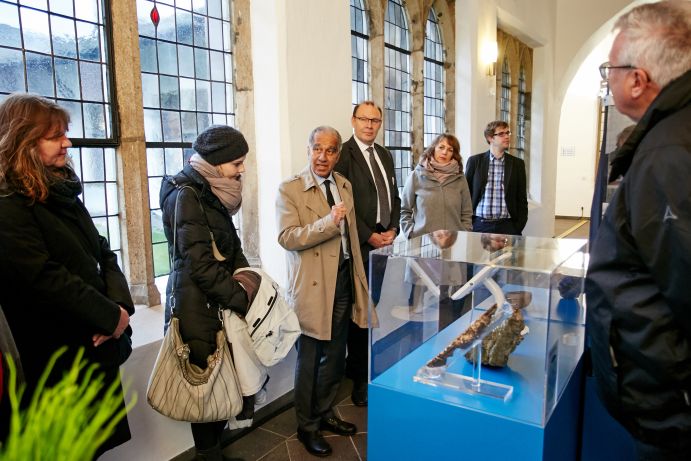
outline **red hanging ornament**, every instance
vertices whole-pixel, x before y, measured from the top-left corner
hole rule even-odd
[[[154,5],[150,13],[150,18],[155,28],[157,28],[158,25],[160,21],[160,15],[157,8],[156,4],[154,2]]]

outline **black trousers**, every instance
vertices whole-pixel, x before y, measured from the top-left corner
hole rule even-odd
[[[202,423],[191,423],[191,427],[195,448],[198,450],[208,450],[220,444],[221,436],[227,421],[221,421]]]
[[[297,341],[298,354],[295,375],[295,405],[298,427],[305,432],[319,430],[320,420],[334,416],[333,407],[344,371],[347,339],[352,306],[352,284],[350,262],[346,260],[339,268],[334,299],[330,340],[319,340],[303,334]]]
[[[511,218],[488,221],[477,217],[473,217],[473,231],[476,232],[491,233],[513,235],[521,235],[521,231],[517,230]]]
[[[360,327],[351,320],[349,329],[347,345],[348,354],[346,364],[346,377],[350,378],[356,383],[364,382],[368,380],[368,375],[369,359],[368,355],[369,343],[369,329]],[[386,265],[386,258],[378,258],[373,261],[373,274],[370,278],[370,265],[368,257],[363,253],[363,262],[366,276],[368,280],[372,299],[375,307],[379,301]]]

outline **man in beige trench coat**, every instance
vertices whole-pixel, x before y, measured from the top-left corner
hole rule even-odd
[[[332,127],[320,126],[313,130],[308,139],[309,164],[302,172],[284,181],[280,186],[277,201],[277,214],[279,230],[278,243],[287,250],[288,270],[288,300],[294,307],[303,331],[298,341],[298,355],[295,378],[295,404],[298,426],[298,438],[309,452],[318,456],[327,456],[333,451],[322,435],[321,429],[342,435],[353,435],[357,430],[354,424],[338,419],[332,409],[344,370],[349,319],[361,327],[367,327],[368,288],[360,251],[350,182],[332,169],[340,157],[341,137]]]

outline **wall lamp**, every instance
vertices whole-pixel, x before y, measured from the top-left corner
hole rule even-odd
[[[483,46],[481,53],[481,57],[483,62],[486,66],[487,70],[487,76],[492,77],[496,76],[496,66],[498,54],[498,47],[496,41],[486,41]]]

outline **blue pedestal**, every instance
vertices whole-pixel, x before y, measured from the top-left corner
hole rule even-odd
[[[596,387],[596,381],[594,377],[586,377],[583,404],[584,408],[583,417],[583,427],[581,457],[581,461],[598,461],[633,460],[637,458],[634,440],[630,434],[615,420],[611,417],[598,397]]]
[[[455,325],[440,332],[390,365],[388,369],[374,373],[369,387],[368,432],[368,460],[448,460],[471,459],[492,460],[576,460],[579,448],[579,412],[581,397],[582,365],[580,340],[572,347],[562,342],[560,338],[582,338],[583,326],[557,322],[549,323],[540,319],[529,319],[530,332],[510,358],[507,368],[496,369],[483,367],[482,379],[513,387],[513,395],[507,400],[462,392],[456,389],[414,381],[413,377],[420,368],[470,323],[470,316],[463,316]],[[466,376],[472,375],[472,367],[457,351],[446,371]],[[547,364],[550,353],[545,346],[556,342],[560,348],[559,360]],[[372,349],[379,359],[387,352],[385,340]],[[557,404],[552,412],[546,411],[556,400]]]
[[[442,391],[447,402],[399,391],[373,382],[369,387],[368,434],[368,459],[373,461],[406,460],[502,460],[556,460],[565,461],[577,459],[578,432],[577,428],[580,393],[579,379],[582,368],[580,362],[545,427],[507,418],[501,414],[492,414],[458,406],[449,391]],[[424,386],[411,380],[411,385]]]

